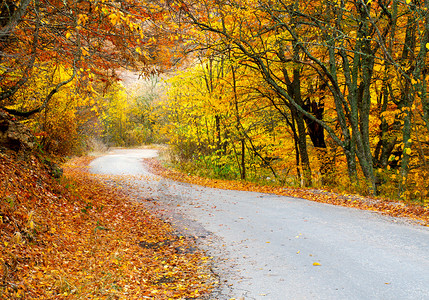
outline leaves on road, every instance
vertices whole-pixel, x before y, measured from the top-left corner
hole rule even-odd
[[[333,192],[300,188],[286,188],[278,186],[262,186],[254,183],[242,181],[227,180],[203,178],[198,176],[188,175],[175,170],[165,168],[157,159],[151,158],[144,161],[151,168],[152,172],[177,181],[190,183],[215,188],[234,190],[238,190],[267,193],[291,197],[296,197],[318,202],[373,211],[379,212],[383,214],[395,217],[406,217],[417,221],[423,225],[429,226],[429,207],[416,204],[408,203],[377,198],[370,198],[353,195],[341,194]]]

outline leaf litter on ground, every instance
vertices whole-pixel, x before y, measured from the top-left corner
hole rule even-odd
[[[329,191],[301,188],[296,188],[277,186],[265,186],[250,182],[218,179],[211,179],[183,173],[175,169],[165,167],[160,161],[155,158],[146,158],[145,162],[152,172],[159,175],[176,181],[189,183],[208,187],[231,190],[237,190],[267,193],[291,197],[301,198],[318,202],[378,212],[388,216],[406,218],[424,226],[429,226],[429,205],[424,206],[419,204],[402,202],[389,199],[383,199],[359,196],[360,195],[348,195]]]
[[[90,158],[77,158],[64,165],[65,176],[58,180],[53,179],[35,155],[22,160],[8,154],[0,153],[0,256],[0,299],[202,299],[209,293],[215,282],[211,273],[208,258],[194,247],[192,240],[175,234],[171,226],[146,211],[142,205],[117,189],[112,188],[85,171]],[[182,251],[190,247],[194,251]]]

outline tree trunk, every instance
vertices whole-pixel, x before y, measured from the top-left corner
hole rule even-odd
[[[246,180],[246,173],[245,156],[245,140],[243,139],[241,139],[241,178],[242,180]]]

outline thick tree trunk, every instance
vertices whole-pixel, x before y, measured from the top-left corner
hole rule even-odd
[[[295,120],[297,126],[298,132],[298,147],[300,158],[300,166],[302,170],[302,176],[301,180],[303,186],[308,187],[312,185],[312,176],[310,164],[310,160],[308,155],[307,146],[307,135],[305,123],[304,119],[304,115],[294,107],[292,105],[290,108]],[[291,83],[288,77],[286,78],[289,94],[298,105],[302,107],[304,106],[304,102],[302,98],[301,89],[301,71],[299,67],[295,67],[293,70],[293,80]],[[298,47],[294,46],[294,59],[298,61],[299,57]]]
[[[307,127],[308,133],[312,142],[312,143],[316,150],[316,154],[320,165],[319,170],[321,178],[322,184],[331,183],[333,178],[331,178],[333,170],[333,160],[330,160],[328,156],[327,146],[325,140],[325,130],[320,124],[313,120],[307,117],[304,117]],[[324,108],[324,104],[322,99],[319,103],[318,102],[307,99],[303,108],[307,111],[314,115],[318,120],[323,120]]]

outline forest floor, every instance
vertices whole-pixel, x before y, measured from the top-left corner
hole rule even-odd
[[[179,299],[204,298],[215,283],[209,268],[209,259],[195,248],[191,239],[175,234],[172,227],[146,211],[140,204],[133,201],[119,189],[111,189],[85,171],[90,158],[79,158],[69,161],[64,167],[64,175],[59,179],[52,178],[38,154],[29,154],[19,157],[12,152],[1,151],[0,159],[0,299]]]
[[[365,197],[357,195],[347,194],[317,189],[283,187],[263,185],[244,181],[240,181],[216,179],[211,179],[184,173],[172,168],[167,167],[155,158],[146,159],[146,163],[150,168],[153,173],[176,181],[189,183],[203,186],[231,190],[237,190],[257,192],[300,198],[308,200],[340,206],[357,208],[363,210],[375,211],[393,217],[403,217],[415,221],[424,226],[429,226],[429,205],[424,205],[388,199]]]

